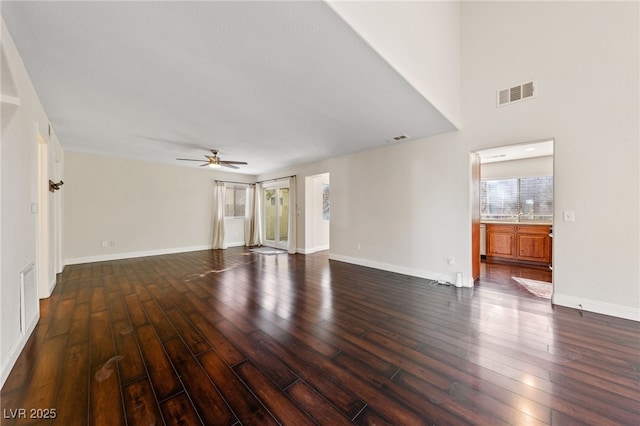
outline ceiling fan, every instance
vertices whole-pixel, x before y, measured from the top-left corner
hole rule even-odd
[[[247,162],[235,161],[221,160],[218,156],[218,150],[214,149],[211,149],[212,156],[206,155],[205,156],[207,159],[200,167],[208,166],[212,168],[229,167],[227,168],[238,169],[237,165],[247,165]],[[181,158],[177,158],[177,160],[186,161],[194,161],[203,162],[204,160],[191,159]]]

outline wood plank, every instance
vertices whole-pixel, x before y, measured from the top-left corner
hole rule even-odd
[[[75,425],[79,426],[88,424],[89,418],[88,406],[90,369],[89,368],[89,341],[73,346],[69,347],[62,370],[64,373],[61,378],[60,386],[57,393],[57,397],[55,405],[56,411],[56,417],[53,423],[60,426]],[[88,312],[89,304],[83,303],[86,307]]]
[[[255,366],[250,361],[246,361],[234,367],[234,370],[253,391],[271,413],[281,424],[294,425],[311,425],[316,423],[303,411],[285,394]]]
[[[105,291],[104,287],[94,287],[91,294],[91,313],[99,312],[106,309],[106,304]]]
[[[90,396],[89,400],[90,418],[90,424],[99,425],[106,425],[125,421],[122,406],[120,385],[118,379],[117,367],[110,321],[108,311],[102,310],[91,314],[90,338]]]
[[[218,391],[211,382],[206,374],[185,345],[179,338],[175,338],[163,343],[166,349],[194,406],[200,415],[205,424],[211,425],[215,424],[226,425],[231,425],[237,422],[237,418],[231,411]]]
[[[124,319],[113,323],[114,343],[115,341],[118,368],[120,377],[120,381],[123,386],[138,380],[147,375],[144,363],[139,350],[133,328],[127,319]]]
[[[390,426],[394,426],[395,424],[382,416],[370,407],[367,406],[358,416],[355,420],[353,424],[359,425],[363,425]]]
[[[286,392],[293,401],[310,415],[318,424],[337,425],[345,425],[352,423],[344,414],[339,411],[316,391],[304,382],[300,381],[287,388]]]
[[[89,323],[90,307],[89,303],[75,304],[75,308],[71,316],[71,321],[68,333],[68,345],[72,346],[78,344],[88,342],[89,338]]]
[[[246,359],[245,355],[238,351],[234,345],[208,321],[198,312],[192,312],[189,316],[189,318],[194,325],[207,340],[217,353],[230,365],[234,365]]]
[[[367,382],[385,390],[386,394],[411,408],[426,422],[430,424],[461,424],[477,422],[484,424],[507,424],[492,416],[488,415],[480,410],[456,402],[447,392],[439,391],[434,387],[428,395],[421,395],[399,386],[389,378],[380,375],[358,359],[350,356],[345,353],[341,353],[333,359],[336,364]]]
[[[150,323],[154,329],[161,341],[165,341],[173,338],[177,336],[177,333],[158,304],[153,300],[149,300],[143,303],[143,306]]]
[[[147,379],[143,379],[128,385],[123,388],[123,398],[128,425],[159,425],[163,424],[163,420],[151,386]]]
[[[347,418],[351,419],[355,418],[358,414],[366,405],[356,394],[339,385],[333,380],[326,375],[322,369],[308,363],[306,358],[290,344],[286,347],[262,331],[259,331],[252,334],[252,338],[256,340],[263,349],[272,353],[293,371],[297,372],[303,380],[319,391],[329,401],[343,413]],[[282,340],[289,342],[289,337],[282,337]],[[300,348],[305,343],[299,342]]]
[[[159,339],[150,325],[144,325],[134,330],[135,332],[144,361],[154,390],[159,401],[163,400],[182,391],[183,387],[170,362]]]
[[[58,335],[67,333],[71,325],[72,314],[75,306],[75,299],[65,299],[63,298],[57,305],[48,329],[47,337],[57,336]]]
[[[193,354],[196,355],[211,349],[211,347],[204,337],[194,327],[177,308],[172,308],[165,312],[167,317],[182,339],[187,345]]]
[[[137,294],[130,294],[125,297],[125,302],[130,321],[132,325],[136,328],[148,323],[147,317]]]
[[[242,333],[230,322],[225,320],[217,323],[216,326],[224,336],[228,339],[248,357],[265,372],[270,379],[281,389],[284,389],[299,379],[296,375],[274,356],[261,350],[260,346],[248,338]]]
[[[264,425],[277,423],[256,398],[224,360],[215,351],[209,351],[199,356],[199,361],[203,368],[227,402],[242,424],[255,424]]]
[[[127,312],[125,306],[123,297],[120,293],[111,291],[113,292],[106,293],[106,297],[111,319],[114,322],[128,319]]]
[[[189,426],[202,425],[204,424],[196,412],[196,411],[185,393],[179,393],[181,394],[168,399],[160,404],[164,419],[167,426]]]

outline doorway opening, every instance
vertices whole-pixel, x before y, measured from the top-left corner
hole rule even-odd
[[[330,172],[320,174],[306,177],[305,180],[305,244],[304,253],[308,254],[330,249]]]
[[[38,254],[36,266],[36,271],[38,294],[39,299],[50,297],[51,292],[50,278],[51,272],[50,261],[51,257],[50,248],[49,229],[50,231],[49,214],[48,153],[48,144],[42,135],[38,132],[37,136],[38,168],[38,198],[37,211],[38,215],[37,226],[37,250]]]
[[[502,281],[504,285],[510,285],[537,296],[550,299],[553,288],[553,212],[554,162],[553,158],[554,140],[550,139],[481,150],[472,154],[472,163],[477,169],[472,168],[472,192],[474,199],[472,203],[472,267],[475,279]]]

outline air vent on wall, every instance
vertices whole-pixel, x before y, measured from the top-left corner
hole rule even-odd
[[[536,94],[535,86],[533,80],[510,88],[499,90],[497,93],[497,106],[502,106],[516,102],[528,99],[534,98]]]

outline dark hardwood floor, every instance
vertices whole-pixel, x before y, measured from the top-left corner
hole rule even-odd
[[[53,296],[41,302],[41,320],[1,391],[2,425],[22,424],[187,425],[281,424],[286,425],[390,424],[394,425],[519,424],[640,424],[640,323],[553,306],[547,300],[536,298],[509,282],[512,271],[497,267],[485,267],[483,277],[474,289],[434,285],[429,281],[328,260],[327,254],[266,256],[247,252],[243,247],[219,251],[207,251],[70,266],[60,276]],[[31,419],[51,413],[55,411],[54,420]]]

